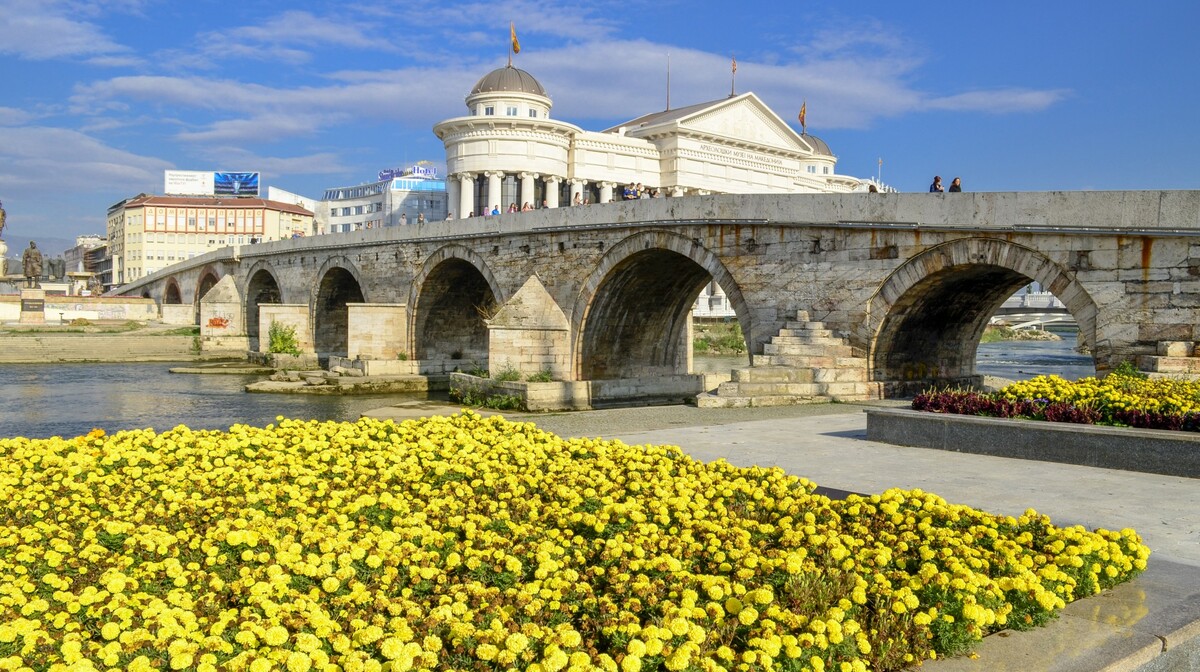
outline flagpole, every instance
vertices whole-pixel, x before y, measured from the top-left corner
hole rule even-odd
[[[669,111],[670,109],[670,55],[667,51],[667,60],[666,83],[666,110]]]
[[[731,91],[730,96],[731,98],[736,95],[735,91],[736,73],[737,67],[735,54],[734,56],[731,52]]]

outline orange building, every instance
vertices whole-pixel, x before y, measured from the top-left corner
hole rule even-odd
[[[133,281],[173,264],[222,247],[251,244],[313,234],[314,213],[296,205],[256,198],[154,196],[142,194],[111,206],[108,210],[107,223],[109,255],[113,260],[112,281],[117,285]]]

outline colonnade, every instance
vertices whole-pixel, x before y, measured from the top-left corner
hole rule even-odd
[[[596,182],[578,178],[567,179],[557,175],[543,175],[531,172],[508,173],[499,171],[453,173],[447,179],[447,205],[453,217],[489,214],[494,205],[504,212],[513,201],[520,207],[527,202],[538,208],[544,207],[536,197],[536,182],[541,179],[544,183],[545,207],[554,208],[575,203],[577,200],[590,202],[590,195],[585,200],[585,194],[593,193],[590,184],[598,188],[598,203],[607,203],[619,199],[614,196],[622,184],[614,181],[604,181]],[[502,195],[502,184],[506,176],[512,174],[519,180],[519,191],[515,199],[505,200]],[[689,190],[677,186],[668,188],[664,195],[679,197],[690,194],[703,195],[711,193],[707,190]],[[487,179],[487,203],[476,201],[476,181],[481,178]],[[570,186],[566,202],[562,203],[560,198],[561,188],[564,181]]]

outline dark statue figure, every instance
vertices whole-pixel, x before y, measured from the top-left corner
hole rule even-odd
[[[1,237],[6,223],[6,212],[3,207],[2,202],[0,202],[0,235]]]
[[[30,241],[29,247],[24,251],[22,259],[24,275],[26,279],[26,288],[35,288],[40,287],[38,280],[42,276],[43,262],[42,253],[38,250],[34,241]]]

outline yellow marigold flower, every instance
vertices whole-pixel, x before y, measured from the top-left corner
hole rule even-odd
[[[282,645],[288,641],[289,635],[287,628],[281,625],[277,625],[269,628],[263,633],[263,642],[269,646],[277,647]]]
[[[110,641],[115,639],[120,635],[121,631],[120,624],[113,622],[107,622],[101,629],[101,634],[103,638]]]
[[[640,672],[642,665],[642,659],[635,655],[630,654],[625,656],[620,665],[622,672]]]
[[[288,654],[285,664],[288,672],[307,672],[312,666],[312,662],[309,656],[304,652],[294,651]]]
[[[519,653],[525,650],[529,643],[528,637],[521,633],[513,633],[508,635],[504,643],[507,650],[513,653]]]

